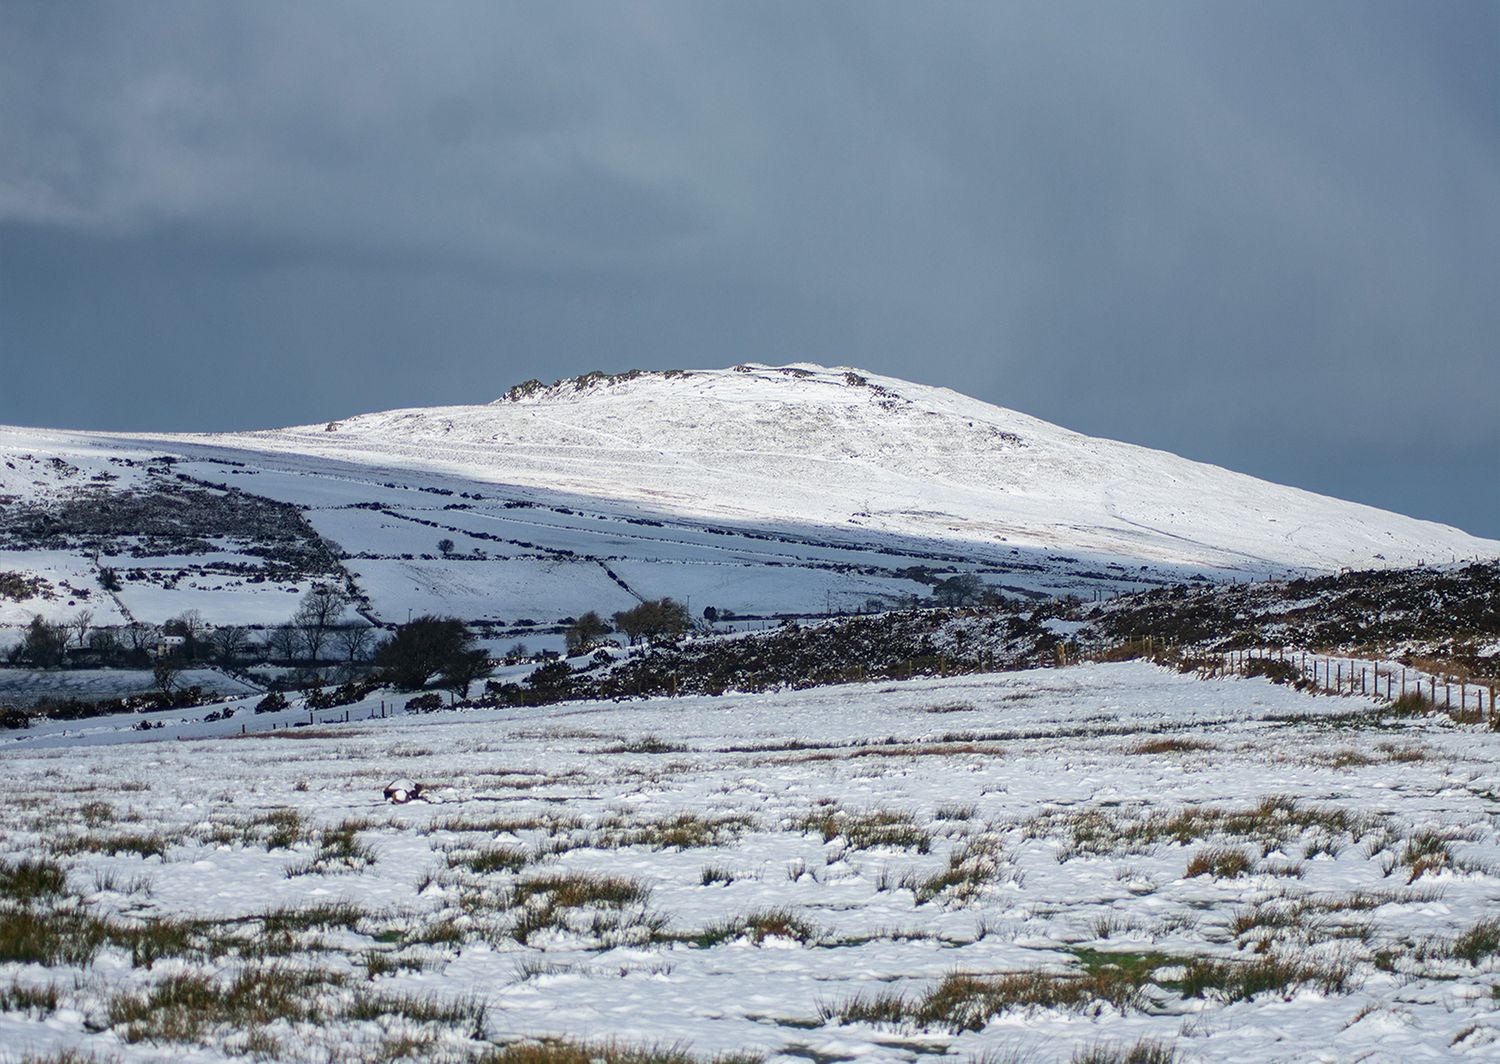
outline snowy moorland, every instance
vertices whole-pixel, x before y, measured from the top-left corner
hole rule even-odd
[[[36,614],[57,622],[88,609],[96,626],[159,623],[193,610],[210,626],[284,624],[310,585],[335,580],[355,593],[365,620],[387,626],[432,611],[488,625],[498,639],[525,639],[533,649],[557,643],[556,624],[592,609],[605,616],[663,595],[737,618],[808,617],[929,602],[939,580],[970,572],[1007,597],[1095,596],[1190,580],[1211,581],[1496,557],[1500,545],[1447,527],[1276,485],[1157,451],[1085,436],[948,391],[844,369],[748,366],[722,370],[587,376],[549,386],[526,385],[494,403],[369,414],[323,425],[249,433],[147,437],[0,427],[0,627],[14,633]]]
[[[52,722],[5,743],[0,762],[0,1047],[36,1059],[69,1048],[101,1060],[586,1060],[520,1055],[517,1039],[554,1038],[630,1046],[675,1044],[700,1057],[739,1052],[777,1061],[1071,1060],[1273,1060],[1493,1059],[1500,1050],[1500,923],[1493,917],[1500,897],[1500,736],[1436,716],[1401,716],[1362,698],[1309,695],[1258,680],[1206,679],[1133,662],[765,693],[380,717],[376,699],[349,708],[350,721],[268,733],[249,709],[209,724],[169,712],[169,726],[146,733]],[[400,776],[423,783],[431,800],[387,805],[382,788]]]

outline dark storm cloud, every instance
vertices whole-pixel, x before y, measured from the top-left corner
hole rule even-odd
[[[4,5],[0,24],[0,421],[108,427],[206,428],[307,422],[383,406],[488,400],[516,379],[604,367],[714,365],[749,359],[845,362],[960,389],[1089,432],[1150,444],[1271,478],[1499,534],[1500,248],[1500,15],[1493,5],[546,4]]]

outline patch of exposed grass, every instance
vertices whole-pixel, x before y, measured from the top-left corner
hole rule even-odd
[[[488,1051],[476,1060],[474,1064],[759,1064],[763,1057],[741,1053],[722,1054],[709,1057],[698,1056],[679,1046],[631,1046],[616,1042],[598,1043],[583,1043],[565,1040],[544,1040],[517,1043]]]
[[[714,865],[710,864],[703,867],[700,874],[700,883],[704,886],[719,885],[717,884],[727,885],[734,882],[738,877],[733,870],[721,865]]]
[[[509,834],[540,830],[552,834],[579,827],[582,823],[577,818],[553,814],[541,814],[525,816],[466,817],[461,815],[439,819],[423,830],[424,835],[440,832],[465,833],[483,833],[492,835]]]
[[[1248,808],[1206,806],[1167,811],[1118,812],[1095,809],[1045,814],[1028,825],[1030,837],[1044,837],[1061,828],[1068,840],[1059,856],[1059,861],[1082,855],[1092,856],[1142,852],[1163,841],[1185,844],[1216,837],[1251,840],[1269,851],[1310,832],[1336,837],[1361,838],[1374,827],[1374,820],[1334,807],[1308,805],[1285,796],[1271,796]]]
[[[1304,985],[1311,985],[1325,993],[1342,993],[1350,980],[1350,971],[1342,965],[1328,965],[1302,960],[1288,959],[1268,954],[1247,961],[1196,958],[1188,962],[1181,977],[1173,983],[1185,997],[1206,997],[1211,995],[1231,1002],[1249,999],[1268,991],[1288,995]]]
[[[264,935],[275,937],[289,937],[315,930],[337,928],[356,929],[367,914],[364,910],[350,902],[339,901],[299,907],[286,906],[268,910],[256,917]]]
[[[636,739],[622,742],[601,748],[599,752],[607,754],[659,754],[687,752],[689,748],[685,745],[668,742],[652,734]]]
[[[1448,956],[1476,965],[1482,960],[1500,953],[1500,917],[1491,917],[1480,921],[1462,933],[1452,942],[1447,951]]]
[[[54,840],[49,844],[53,852],[62,855],[72,855],[81,853],[120,854],[133,854],[143,858],[164,857],[170,847],[179,840],[179,836],[160,831],[148,832],[128,832],[108,834],[87,833]]]
[[[910,1023],[920,1028],[941,1028],[955,1033],[981,1030],[997,1015],[1028,1007],[1084,1009],[1107,1003],[1123,1010],[1136,1003],[1143,979],[1121,968],[1101,968],[1097,972],[1080,974],[1031,970],[993,975],[981,975],[959,972],[944,977],[938,984],[920,996],[911,999],[889,992],[868,996],[858,995],[838,1008],[823,1010],[824,1019],[881,1024]]]
[[[343,1018],[358,1020],[376,1020],[386,1017],[399,1017],[416,1024],[436,1024],[461,1030],[470,1038],[483,1038],[487,1008],[479,998],[448,999],[409,994],[365,994],[356,997],[350,1006],[342,1011]]]
[[[478,875],[492,875],[498,872],[517,872],[527,865],[531,859],[527,850],[512,846],[493,846],[471,851],[453,851],[446,856],[449,868],[463,867]]]
[[[44,1016],[56,1011],[60,999],[57,987],[49,983],[43,986],[32,986],[13,981],[8,987],[0,987],[0,1012],[25,1013],[37,1014]]]
[[[1157,737],[1144,740],[1128,748],[1126,752],[1133,755],[1150,756],[1188,753],[1218,749],[1212,744],[1201,740],[1179,737]]]
[[[934,819],[939,820],[964,822],[971,820],[977,815],[977,805],[973,803],[945,803],[937,806],[934,812]]]
[[[1204,876],[1215,878],[1235,878],[1249,874],[1255,862],[1246,851],[1231,847],[1207,847],[1196,852],[1186,866],[1185,877],[1190,878]]]
[[[817,810],[799,819],[795,825],[801,831],[820,834],[826,843],[841,838],[850,848],[858,850],[889,848],[912,850],[919,853],[929,853],[932,835],[907,812],[889,809],[847,810],[838,808]]]
[[[721,845],[733,840],[754,825],[754,820],[745,814],[698,814],[690,812],[682,812],[664,817],[646,820],[631,820],[621,816],[606,818],[596,832],[590,833],[585,844],[588,848],[611,849],[633,846],[644,846],[656,849],[687,849]]]
[[[341,871],[358,871],[376,863],[376,856],[373,848],[358,838],[358,833],[371,825],[366,820],[346,820],[337,825],[322,829],[318,834],[319,850],[310,860],[289,867],[285,873],[288,878],[309,874],[325,874]]]
[[[62,896],[67,892],[67,873],[59,863],[46,858],[22,858],[17,861],[0,861],[0,898],[24,905]]]
[[[528,943],[533,935],[545,930],[583,934],[611,945],[634,940],[650,940],[665,926],[665,920],[645,909],[651,891],[636,880],[589,873],[556,873],[520,880],[510,890],[509,903],[522,910],[511,929],[511,936],[523,944]]]
[[[1342,992],[1350,978],[1347,969],[1266,955],[1248,961],[1205,958],[1178,958],[1158,953],[1107,952],[1085,949],[1076,951],[1079,969],[1061,972],[1037,969],[991,975],[954,972],[923,994],[910,998],[893,992],[857,996],[839,1005],[820,1009],[823,1019],[878,1024],[911,1024],[921,1028],[938,1028],[955,1032],[983,1029],[992,1019],[1004,1013],[1031,1007],[1086,1010],[1106,1005],[1125,1011],[1142,1006],[1141,988],[1153,983],[1191,997],[1215,996],[1230,1001],[1245,1000],[1269,991],[1288,993],[1303,985],[1314,985],[1326,993]],[[1160,970],[1181,968],[1181,974],[1174,979],[1157,978]]]
[[[1093,1046],[1078,1050],[1070,1060],[1070,1064],[1175,1064],[1179,1059],[1177,1051],[1171,1047],[1153,1040],[1143,1040],[1129,1046]]]
[[[950,852],[946,868],[926,876],[911,873],[901,879],[901,886],[912,890],[915,901],[919,905],[940,897],[960,902],[970,901],[980,894],[985,885],[1006,879],[1017,880],[1020,872],[1005,867],[1002,862],[999,841],[990,837],[979,837],[957,846]]]
[[[111,1000],[108,1007],[109,1024],[127,1042],[199,1042],[212,1030],[223,1027],[244,1030],[283,1021],[291,1023],[321,1022],[327,1017],[318,1004],[319,991],[339,981],[334,974],[278,967],[242,969],[227,985],[207,974],[182,973],[169,976],[142,991],[122,994]]]
[[[73,911],[49,911],[0,909],[0,963],[40,964],[47,967],[66,965],[82,967],[88,965],[110,938],[110,927],[105,922],[84,913]]]
[[[704,948],[739,939],[748,939],[758,945],[770,938],[782,938],[806,944],[822,937],[823,931],[790,910],[784,909],[758,910],[717,922],[706,927],[699,932],[676,936],[680,940]]]

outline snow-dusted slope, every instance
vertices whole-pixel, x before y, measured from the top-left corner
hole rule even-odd
[[[429,611],[494,622],[510,639],[592,608],[606,614],[664,594],[744,616],[799,616],[927,601],[937,580],[970,572],[1011,594],[1089,594],[1195,577],[1252,579],[1276,572],[1417,564],[1500,555],[1500,545],[1457,530],[1276,485],[1156,451],[1082,435],[948,391],[840,368],[747,366],[723,370],[590,376],[547,387],[533,382],[488,405],[392,411],[321,425],[241,434],[133,436],[0,428],[0,573],[28,574],[45,582],[34,596],[0,595],[0,627],[90,608],[96,623],[158,622],[192,608],[212,623],[275,624],[286,619],[311,581],[348,578],[365,597],[365,615],[384,624]]]
[[[545,388],[522,389],[490,405],[393,411],[333,423],[236,437],[239,446],[439,469],[487,480],[642,502],[679,515],[878,530],[961,544],[1031,546],[1190,566],[1248,570],[1409,564],[1500,553],[1500,545],[1440,525],[1269,483],[1160,451],[1089,437],[954,392],[847,369],[799,365],[580,379]]]

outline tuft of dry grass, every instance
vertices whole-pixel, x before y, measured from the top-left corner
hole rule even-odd
[[[1159,755],[1188,753],[1218,749],[1214,745],[1202,740],[1178,737],[1158,737],[1142,741],[1127,749],[1127,753],[1135,755]]]
[[[22,858],[17,861],[0,861],[0,898],[23,905],[30,905],[36,902],[60,897],[67,892],[67,873],[60,864],[47,858]]]
[[[814,811],[799,819],[794,826],[800,830],[820,834],[826,843],[841,838],[852,849],[906,849],[921,853],[929,852],[932,837],[909,812],[887,809],[852,810],[832,808]]]
[[[1249,874],[1255,862],[1246,851],[1231,847],[1207,847],[1196,852],[1186,866],[1185,877],[1190,878],[1206,875],[1215,878],[1235,878]]]
[[[516,1043],[488,1051],[477,1059],[473,1064],[760,1064],[762,1057],[743,1053],[720,1054],[709,1057],[696,1056],[681,1046],[630,1046],[619,1042],[587,1043],[551,1039]]]

